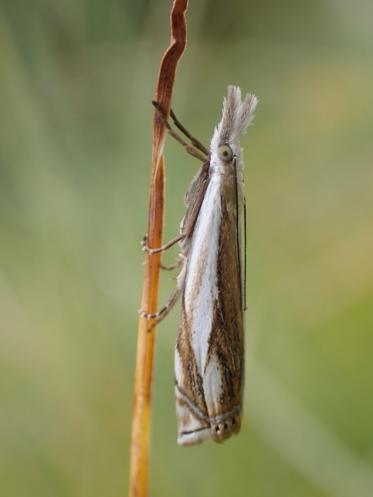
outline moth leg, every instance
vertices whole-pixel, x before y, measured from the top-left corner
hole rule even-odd
[[[182,292],[184,285],[185,279],[186,267],[185,264],[177,279],[177,284],[167,302],[158,312],[154,313],[147,313],[141,309],[138,311],[140,315],[147,319],[155,320],[152,324],[149,330],[150,331],[160,322],[166,317],[177,302]]]
[[[189,138],[193,145],[203,153],[207,156],[209,155],[209,151],[201,142],[191,135],[191,134],[181,123],[177,118],[175,114],[171,108],[170,115],[176,127],[188,138]]]
[[[161,263],[160,265],[161,269],[169,271],[171,271],[178,268],[182,265],[183,261],[183,258],[180,256],[179,256],[174,264],[168,265],[164,265]]]
[[[142,248],[142,250],[148,253],[149,254],[153,254],[163,252],[170,248],[174,245],[181,240],[185,238],[186,234],[180,234],[180,235],[171,240],[162,246],[157,248],[150,248],[147,244],[148,239],[147,235],[144,236],[141,242]]]
[[[194,157],[204,162],[208,159],[208,155],[202,152],[195,146],[188,143],[175,131],[171,127],[161,108],[157,102],[153,101],[152,103],[158,112],[159,115],[167,129],[170,135],[183,146],[184,146],[188,153]]]
[[[182,291],[181,287],[177,286],[172,293],[168,301],[158,312],[154,313],[147,313],[140,309],[139,314],[143,317],[147,319],[156,320],[152,324],[149,330],[150,331],[166,317],[172,309],[177,302]]]

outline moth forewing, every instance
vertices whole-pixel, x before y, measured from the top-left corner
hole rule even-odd
[[[252,118],[257,101],[255,96],[247,95],[242,103],[240,88],[229,86],[227,97],[224,102],[222,118],[215,131],[211,141],[209,162],[204,165],[204,174],[200,173],[194,180],[187,196],[188,209],[182,225],[191,227],[188,235],[181,243],[185,258],[182,293],[182,314],[175,354],[175,372],[178,430],[178,444],[190,445],[202,442],[209,437],[219,443],[240,430],[244,372],[244,316],[245,299],[244,194],[242,152],[239,143],[239,136],[245,132]]]

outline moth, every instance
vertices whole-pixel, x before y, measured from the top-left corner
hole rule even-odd
[[[253,119],[257,101],[254,95],[248,93],[242,101],[240,88],[229,85],[227,96],[224,100],[221,120],[214,130],[209,150],[191,135],[171,111],[171,117],[175,125],[186,137],[187,141],[173,129],[157,103],[153,102],[170,133],[193,155],[203,162],[185,195],[186,213],[180,224],[180,232],[178,236],[161,247],[151,249],[144,238],[143,247],[150,254],[164,251],[179,242],[180,252],[177,266],[181,267],[176,286],[167,304],[157,313],[144,315],[148,318],[159,321],[165,317],[180,297],[182,301],[181,318],[175,350],[175,383],[178,430],[177,442],[181,445],[193,445],[211,438],[216,442],[222,442],[240,430],[242,411],[244,376],[244,312],[246,308],[245,282],[246,274],[246,214],[243,171],[244,165],[239,139]]]

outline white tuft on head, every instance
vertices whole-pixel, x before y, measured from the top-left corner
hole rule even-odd
[[[238,135],[246,133],[248,127],[254,118],[254,114],[258,101],[256,96],[252,94],[247,94],[240,107],[237,118],[236,125],[237,133]]]
[[[241,91],[239,87],[235,86],[229,86],[227,96],[223,102],[223,106],[222,119],[216,128],[212,139],[211,146],[212,149],[216,148],[225,143],[232,144],[237,142],[240,135],[246,133],[248,125],[252,122],[257,103],[257,99],[255,95],[249,94],[246,95],[243,101],[241,99]]]

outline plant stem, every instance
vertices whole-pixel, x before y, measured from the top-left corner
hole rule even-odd
[[[149,461],[149,441],[153,365],[154,353],[155,329],[150,320],[140,316],[139,321],[134,390],[134,403],[130,457],[129,497],[146,497],[148,493]],[[155,99],[168,117],[170,111],[172,94],[177,65],[186,45],[186,30],[185,13],[187,8],[188,0],[174,0],[171,15],[171,41],[163,56],[159,71]],[[164,167],[163,150],[167,131],[157,112],[153,116],[153,130],[151,180],[148,217],[148,243],[150,247],[160,247],[162,242],[164,203]],[[161,253],[145,256],[144,278],[141,308],[147,312],[154,313],[157,307]]]

